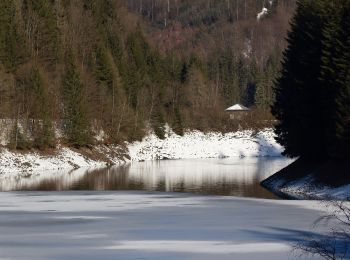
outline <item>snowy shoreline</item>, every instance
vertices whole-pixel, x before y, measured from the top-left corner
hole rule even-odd
[[[3,178],[16,176],[20,177],[52,170],[67,170],[81,168],[104,167],[112,164],[119,165],[135,161],[143,161],[169,159],[187,159],[229,157],[248,157],[271,156],[280,156],[283,149],[274,139],[274,134],[272,129],[265,129],[255,133],[250,130],[234,132],[225,134],[214,132],[205,133],[198,131],[188,131],[182,136],[177,135],[168,128],[165,140],[161,140],[152,133],[148,135],[141,141],[126,144],[126,150],[118,146],[112,146],[108,147],[100,145],[94,147],[90,154],[78,150],[74,150],[66,147],[58,147],[54,154],[48,155],[44,155],[37,152],[31,152],[23,153],[10,151],[6,148],[0,149],[0,178]],[[100,156],[89,156],[96,154]]]
[[[327,161],[323,163],[309,163],[299,159],[263,181],[262,181],[261,185],[272,192],[280,196],[293,198],[296,199],[306,199],[329,200],[350,200],[350,189],[349,178],[345,178],[349,168],[346,162],[342,164],[338,162]],[[332,173],[332,178],[328,177],[330,173]]]
[[[309,200],[326,200],[324,201],[333,200],[342,200],[349,201],[350,197],[350,184],[345,184],[338,187],[331,187],[330,185],[319,183],[310,175],[306,177],[292,181],[288,183],[282,184],[283,180],[277,180],[273,183],[268,184],[263,186],[272,192],[280,196],[294,199]]]
[[[24,178],[30,176],[45,176],[57,174],[61,171],[67,171],[79,169],[85,170],[97,168],[103,168],[109,165],[122,165],[127,163],[171,159],[193,159],[239,157],[280,157],[283,149],[274,139],[273,129],[264,129],[258,132],[254,132],[250,130],[233,132],[224,134],[216,132],[187,131],[183,136],[176,135],[173,131],[167,129],[166,138],[162,141],[152,132],[141,141],[126,143],[125,147],[97,145],[90,149],[75,150],[62,146],[49,155],[44,155],[37,152],[12,152],[5,148],[0,149],[0,179],[15,178]],[[261,183],[264,187],[278,195],[301,199],[338,199],[342,200],[350,198],[350,185],[346,185],[336,188],[332,188],[324,184],[308,185],[315,182],[309,179],[295,177],[294,181],[287,184],[279,174],[275,174]],[[290,174],[295,174],[299,170],[293,170]]]

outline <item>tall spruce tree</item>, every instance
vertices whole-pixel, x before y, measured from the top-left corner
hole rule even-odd
[[[350,1],[338,0],[328,6],[332,14],[324,29],[321,77],[323,85],[323,104],[325,113],[324,116],[324,133],[328,149],[328,155],[331,157],[349,157],[350,135]]]
[[[77,147],[81,147],[90,144],[91,140],[90,126],[89,121],[87,117],[84,102],[84,87],[80,80],[80,76],[75,64],[73,55],[74,54],[70,53],[67,58],[66,65],[66,69],[63,84],[63,95],[65,103],[65,119],[66,117],[65,128],[67,137],[69,143]]]
[[[277,141],[285,147],[285,154],[294,157],[301,156],[310,160],[324,158],[327,149],[322,130],[324,126],[323,119],[324,113],[324,109],[322,105],[322,84],[320,78],[322,47],[322,39],[323,29],[327,19],[328,11],[326,7],[328,0],[299,0],[297,4],[296,14],[292,22],[290,31],[288,34],[288,46],[284,53],[283,66],[280,77],[278,79],[275,86],[276,100],[272,108],[273,115],[280,121],[276,127]]]
[[[30,78],[32,87],[32,91],[34,92],[36,102],[35,105],[36,127],[34,135],[35,139],[33,145],[40,149],[51,148],[55,148],[54,132],[52,123],[51,110],[49,103],[47,90],[46,89],[42,77],[38,68],[34,68],[31,73],[31,77]]]

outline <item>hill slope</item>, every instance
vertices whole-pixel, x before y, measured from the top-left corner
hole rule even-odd
[[[274,1],[272,5],[265,3],[269,10],[265,17],[257,22],[256,15],[262,9],[261,1],[251,0],[242,1],[243,5],[235,5],[234,1],[177,1],[61,0],[57,1],[33,0],[5,0],[0,2],[0,117],[12,119],[8,135],[10,147],[22,149],[54,147],[57,138],[62,138],[66,143],[78,146],[85,146],[95,142],[94,135],[103,135],[99,140],[108,143],[139,139],[144,135],[146,127],[152,127],[159,137],[163,137],[165,122],[169,123],[179,135],[187,128],[209,130],[231,131],[239,127],[238,122],[228,122],[223,108],[236,102],[257,106],[262,111],[267,111],[273,99],[272,82],[278,70],[289,18],[293,12],[294,1]],[[266,121],[254,119],[239,125],[263,127]],[[268,113],[257,112],[258,117],[268,118]],[[56,129],[63,134],[58,135]]]

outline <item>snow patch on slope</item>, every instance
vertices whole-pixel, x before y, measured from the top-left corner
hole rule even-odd
[[[49,155],[42,155],[36,152],[26,153],[11,152],[7,149],[2,149],[0,153],[0,173],[1,177],[6,177],[12,175],[19,172],[21,176],[25,176],[35,171],[57,170],[66,169],[74,169],[82,167],[89,167],[106,166],[106,162],[91,159],[77,152],[75,152],[68,148],[63,148],[59,149],[55,155],[47,156]]]
[[[205,158],[232,157],[243,157],[272,156],[281,156],[283,149],[274,139],[273,129],[266,129],[255,134],[250,130],[224,134],[217,132],[204,133],[199,131],[188,131],[183,136],[179,136],[169,130],[164,140],[159,139],[154,133],[147,136],[140,142],[135,142],[128,145],[130,157],[132,161],[144,161],[164,159],[182,159]]]

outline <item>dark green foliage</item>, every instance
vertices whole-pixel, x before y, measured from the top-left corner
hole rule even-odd
[[[188,68],[186,63],[183,63],[181,70],[180,77],[180,83],[183,84],[187,81],[188,75]]]
[[[332,157],[349,157],[350,133],[350,2],[338,0],[335,5],[331,5],[330,8],[332,15],[325,26],[324,31],[322,60],[321,79],[323,86],[322,92],[324,101],[323,104],[325,113],[324,120],[324,133],[328,150],[328,155]]]
[[[64,79],[63,84],[63,94],[65,102],[65,129],[66,133],[69,143],[77,147],[85,146],[91,143],[91,139],[90,126],[88,119],[86,115],[86,111],[84,101],[84,87],[80,79],[79,73],[75,65],[73,55],[69,53],[66,63],[66,70]]]
[[[321,102],[320,91],[321,84],[319,78],[321,65],[322,43],[322,28],[324,27],[325,17],[324,0],[304,0],[298,2],[297,11],[292,23],[292,28],[288,35],[288,46],[284,54],[283,69],[276,86],[276,101],[273,107],[273,113],[280,122],[276,128],[277,139],[279,143],[285,146],[285,154],[293,157],[298,156],[303,156],[307,158],[319,158],[324,156],[325,145],[323,136],[320,131],[323,127],[322,122],[323,110],[320,106]],[[311,46],[306,49],[305,46]]]
[[[18,23],[16,19],[16,8],[14,0],[2,0],[0,3],[0,62],[4,65],[7,70],[11,71],[17,68],[17,66],[23,62],[25,55],[25,42],[19,32]]]
[[[345,152],[338,149],[340,143],[344,143],[347,138],[349,123],[350,108],[349,73],[350,69],[349,62],[349,15],[344,7],[348,1],[342,0],[332,2],[325,0],[304,0],[298,2],[297,12],[292,24],[292,29],[288,36],[289,46],[285,52],[282,72],[276,84],[276,101],[273,107],[273,113],[280,122],[276,128],[277,140],[286,147],[285,154],[292,156],[300,156],[306,159],[314,160],[341,154]]]
[[[136,109],[138,105],[138,91],[145,86],[145,82],[147,78],[147,59],[149,52],[149,47],[145,40],[143,36],[140,27],[136,32],[130,34],[127,40],[127,49],[129,64],[127,68],[126,75],[124,75],[125,88],[131,104],[134,109]]]
[[[96,56],[96,74],[97,82],[100,86],[108,88],[112,93],[113,83],[113,71],[112,66],[109,59],[108,58],[106,49],[104,47],[100,47],[97,49]]]
[[[154,131],[158,138],[163,139],[165,138],[165,121],[163,115],[162,110],[159,104],[157,104],[154,108],[153,112],[151,116],[151,125]]]
[[[221,84],[220,88],[222,92],[223,97],[225,98],[225,102],[227,106],[240,101],[239,84],[238,65],[235,61],[235,57],[232,49],[228,48],[225,52],[218,53],[216,60],[214,59],[209,65],[209,70],[210,78],[217,82],[217,84]]]
[[[32,91],[34,92],[36,103],[35,102],[36,108],[34,113],[36,124],[34,136],[35,136],[34,144],[37,148],[41,149],[50,148],[55,148],[55,140],[53,127],[52,123],[51,108],[49,102],[48,94],[46,89],[41,75],[38,69],[34,68],[31,73],[30,81],[32,86]]]
[[[122,42],[118,34],[117,33],[113,33],[115,34],[109,36],[108,40],[108,44],[112,54],[118,66],[120,66],[122,62],[123,56],[123,49]]]
[[[180,108],[176,108],[175,111],[175,119],[173,125],[173,131],[177,134],[182,136],[184,135],[184,131],[183,122],[180,110],[178,109]]]
[[[260,108],[265,109],[269,109],[271,105],[272,105],[274,101],[274,97],[273,86],[275,77],[278,75],[279,66],[279,62],[280,58],[278,54],[276,54],[280,52],[275,52],[269,56],[262,72],[258,71],[255,77],[256,87],[255,99],[256,105]]]
[[[244,94],[243,101],[242,103],[247,107],[249,107],[260,104],[258,99],[257,101],[257,88],[259,87],[261,79],[261,73],[258,67],[258,65],[255,59],[254,59],[250,62],[249,66],[248,77],[248,81],[246,90]]]

